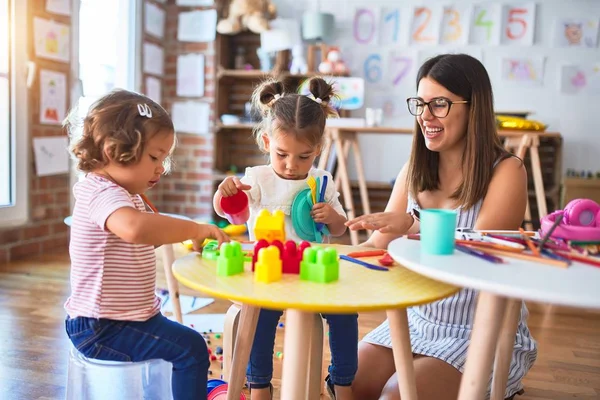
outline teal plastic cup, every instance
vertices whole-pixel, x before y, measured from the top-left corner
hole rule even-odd
[[[434,255],[448,255],[453,254],[455,246],[455,234],[457,214],[456,211],[444,209],[425,209],[420,211],[420,233],[421,249],[423,253]]]

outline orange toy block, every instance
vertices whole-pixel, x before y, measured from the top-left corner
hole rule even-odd
[[[282,262],[280,258],[280,250],[275,246],[271,246],[259,250],[258,257],[255,267],[254,279],[257,282],[269,283],[281,280],[282,276]]]
[[[255,240],[266,239],[269,243],[275,240],[285,242],[285,221],[284,223],[285,214],[279,209],[272,214],[267,210],[263,209],[260,212],[256,220],[254,231],[255,235]]]

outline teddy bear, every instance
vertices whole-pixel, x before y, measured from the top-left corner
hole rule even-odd
[[[318,69],[320,73],[327,74],[334,74],[343,75],[349,72],[347,67],[341,58],[341,54],[340,50],[336,47],[331,47],[327,54],[327,59],[319,64]]]
[[[222,14],[226,16],[217,23],[217,31],[221,34],[233,35],[247,29],[255,33],[260,33],[269,29],[268,21],[275,18],[276,14],[276,6],[269,0],[230,0],[228,6],[221,4]]]

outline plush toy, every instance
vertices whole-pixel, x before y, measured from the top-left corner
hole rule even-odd
[[[305,58],[303,53],[303,49],[302,45],[298,44],[294,45],[291,51],[292,55],[292,59],[290,67],[290,73],[295,74],[306,74],[308,69],[307,62]]]
[[[269,0],[230,0],[228,7],[222,7],[224,18],[219,21],[217,25],[217,32],[222,34],[233,35],[247,29],[255,33],[260,33],[269,29],[268,21],[275,18],[276,14],[276,6]]]
[[[318,69],[320,73],[327,74],[337,74],[341,75],[346,74],[349,72],[345,64],[341,58],[341,54],[338,48],[334,47],[331,47],[327,54],[327,59],[319,64]]]

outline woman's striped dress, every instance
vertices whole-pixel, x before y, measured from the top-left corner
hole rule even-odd
[[[469,343],[474,321],[474,317],[478,292],[472,289],[464,289],[453,296],[428,304],[407,309],[412,349],[413,353],[437,358],[448,363],[463,373]],[[528,311],[523,302],[515,341],[505,397],[511,396],[522,388],[521,380],[531,367],[537,356],[537,344],[531,336],[526,323]],[[387,320],[363,338],[366,342],[391,348],[391,338]],[[473,228],[483,201],[479,201],[474,207],[469,210],[458,209],[457,228]],[[420,206],[409,195],[407,211]]]

